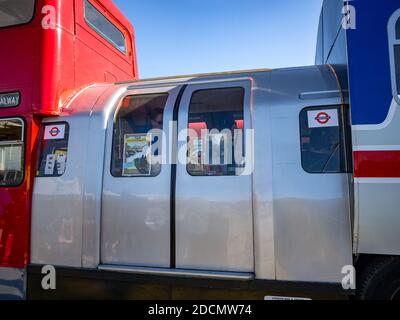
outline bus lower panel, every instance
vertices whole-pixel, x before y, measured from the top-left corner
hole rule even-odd
[[[26,277],[26,271],[23,269],[6,268],[0,267],[0,300],[21,300],[25,299],[26,283],[25,281]]]
[[[27,295],[29,300],[47,300],[80,299],[90,300],[94,299],[143,300],[262,300],[267,296],[278,296],[317,299],[346,299],[355,292],[351,291],[344,291],[340,285],[328,283],[287,282],[259,280],[245,281],[194,279],[177,277],[129,274],[95,270],[60,268],[56,268],[56,290],[43,290],[41,282],[44,276],[41,272],[42,266],[28,266],[28,290]]]

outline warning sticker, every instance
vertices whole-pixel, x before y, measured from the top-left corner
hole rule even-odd
[[[337,109],[330,109],[326,110],[318,110],[308,111],[308,124],[309,128],[335,127],[339,127],[339,120],[338,113]]]
[[[45,131],[44,140],[60,140],[65,138],[65,125],[50,125],[45,127]]]

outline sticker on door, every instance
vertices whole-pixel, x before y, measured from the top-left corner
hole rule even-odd
[[[325,110],[316,110],[308,111],[308,125],[310,129],[312,128],[333,127],[338,127],[339,125],[339,120],[338,113],[337,109],[329,109]]]

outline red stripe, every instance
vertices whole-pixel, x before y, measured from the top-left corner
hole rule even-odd
[[[354,171],[355,177],[360,178],[400,178],[400,151],[358,151],[354,153]]]

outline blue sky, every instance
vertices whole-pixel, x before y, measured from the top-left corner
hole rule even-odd
[[[317,30],[322,0],[180,0],[113,0],[130,20],[135,28],[140,78],[172,75],[260,68],[272,68],[307,65],[314,64]]]

